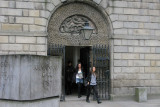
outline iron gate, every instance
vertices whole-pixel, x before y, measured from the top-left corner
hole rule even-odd
[[[97,84],[98,92],[100,99],[107,99],[107,101],[110,97],[110,66],[109,61],[110,63],[109,50],[109,45],[96,45],[94,46],[93,47],[93,66],[97,67],[96,68],[97,78]]]
[[[62,86],[62,92],[61,90],[62,93],[60,97],[61,102],[62,101],[65,101],[65,46],[58,44],[49,44],[48,47],[48,55],[55,56],[62,56],[62,84],[61,88]]]

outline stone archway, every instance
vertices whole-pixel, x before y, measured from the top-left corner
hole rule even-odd
[[[82,2],[70,2],[72,3],[65,4],[59,7],[54,13],[51,17],[48,26],[48,44],[60,44],[63,46],[85,46],[83,47],[90,46],[94,46],[98,44],[99,44],[103,47],[101,48],[104,53],[103,49],[105,48],[107,50],[104,46],[103,48],[104,45],[108,47],[109,50],[109,40],[110,36],[112,33],[111,21],[106,17],[105,16],[102,12],[92,5],[87,4]],[[89,40],[85,40],[81,34],[80,29],[84,26],[84,22],[86,21],[89,22],[90,26],[94,28],[94,32],[92,34],[90,39]],[[62,92],[62,100],[66,99],[65,98],[64,96],[65,91],[63,89]],[[64,80],[61,81],[63,81],[62,86],[64,86]],[[103,56],[108,57],[107,55],[102,55],[103,58]],[[107,63],[109,67],[109,59]],[[63,61],[65,67],[65,61]],[[104,58],[103,61],[104,59],[106,60],[108,58]],[[110,87],[107,89],[110,90]],[[93,55],[92,58],[90,59],[93,59]],[[107,71],[106,69],[104,72]],[[111,78],[106,77],[109,79]],[[65,58],[62,59],[65,60]],[[94,60],[90,61],[93,62],[93,61]],[[110,67],[106,68],[109,69],[109,68]],[[109,98],[110,97],[106,98],[109,99]],[[63,75],[66,73],[62,74]]]
[[[109,42],[109,35],[113,34],[112,33],[112,30],[110,22],[107,17],[106,19],[103,14],[98,10],[92,6],[91,5],[80,2],[75,2],[67,4],[61,6],[56,10],[52,16],[48,25],[48,44],[52,43],[56,44],[60,44],[68,46],[92,46],[96,44],[108,44]],[[62,32],[61,29],[62,24],[64,24],[67,19],[74,18],[72,17],[77,17],[77,19],[85,19],[89,21],[94,27],[96,29],[95,33],[92,34],[90,40],[84,40],[84,39],[80,33]],[[71,26],[70,24],[69,26]]]

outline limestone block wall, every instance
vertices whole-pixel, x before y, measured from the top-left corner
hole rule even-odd
[[[111,81],[112,87],[111,85],[112,94],[119,95],[134,95],[134,87],[139,86],[144,86],[148,87],[148,93],[155,94],[160,93],[160,73],[159,75],[160,60],[160,0],[0,0],[0,54],[28,54],[43,55],[47,55],[47,29],[50,18],[56,9],[64,3],[78,1],[90,4],[100,8],[102,12],[107,14],[112,24],[113,32],[110,36],[111,46],[112,50],[111,51]]]
[[[125,95],[134,95],[135,87],[147,87],[148,94],[160,94],[160,64],[159,66],[160,58],[160,1],[158,0],[121,0],[123,1],[118,0],[114,0],[114,2],[109,2],[112,6],[107,9],[107,11],[109,14],[112,21],[114,32],[112,39],[113,41],[113,61],[112,84],[112,93],[118,96]]]

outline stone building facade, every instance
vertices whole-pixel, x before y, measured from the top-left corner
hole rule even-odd
[[[147,87],[148,95],[160,95],[160,0],[0,0],[0,55],[17,54],[42,55],[47,56],[47,44],[52,43],[61,43],[65,45],[76,46],[80,45],[87,46],[98,44],[104,44],[109,43],[110,47],[110,64],[111,94],[117,96],[133,96],[134,94],[135,87]],[[59,30],[62,22],[69,17],[74,15],[78,15],[87,17],[96,27],[98,29],[97,33],[91,35],[96,38],[91,39],[89,43],[83,40],[81,44],[75,42],[75,40],[81,40],[81,38],[72,35],[72,37],[68,34],[61,33]]]

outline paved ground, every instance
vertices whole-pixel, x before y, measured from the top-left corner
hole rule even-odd
[[[60,107],[160,107],[160,99],[149,100],[146,102],[140,103],[133,101],[102,101],[102,104],[97,104],[97,102],[96,101],[92,101],[89,103],[85,102],[85,97],[79,99],[76,97],[72,98],[74,97],[67,97],[65,102],[60,102]]]

